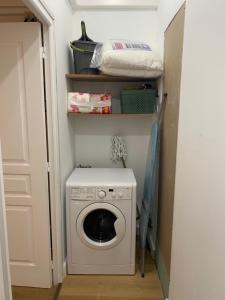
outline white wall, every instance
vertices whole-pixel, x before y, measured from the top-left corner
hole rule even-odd
[[[138,201],[140,202],[142,198],[144,178],[145,174],[147,152],[148,150],[150,131],[150,122],[149,117],[141,117],[127,116],[111,116],[103,117],[90,116],[88,119],[81,116],[74,121],[75,132],[76,162],[83,164],[89,164],[95,167],[122,167],[121,163],[114,164],[111,160],[111,136],[116,135],[123,135],[128,149],[128,154],[127,167],[133,168],[138,184]]]
[[[181,88],[180,114],[178,140],[174,211],[174,227],[173,231],[170,300],[225,300],[225,286],[224,282],[225,274],[225,148],[225,98],[224,94],[225,78],[225,20],[224,16],[225,6],[224,0],[213,1],[209,0],[188,0],[186,6],[183,64]]]
[[[85,21],[87,30],[87,34],[94,40],[99,42],[103,42],[108,39],[119,38],[131,39],[139,41],[145,41],[150,43],[154,46],[158,47],[158,29],[159,31],[158,22],[157,11],[146,10],[124,10],[126,9],[118,10],[114,10],[110,9],[108,10],[96,10],[78,11],[74,13],[73,20],[74,39],[80,38],[81,34],[80,24],[81,20]]]
[[[186,0],[160,0],[158,9],[158,13],[159,21],[160,31],[164,33],[166,29],[178,11],[185,1]]]
[[[163,57],[164,49],[164,33],[176,14],[181,7],[185,1],[186,0],[160,0],[157,14],[158,15],[159,31],[159,48],[161,56]]]
[[[138,182],[138,196],[139,202],[142,197],[146,163],[146,158],[148,149],[151,121],[151,117],[135,116],[137,117],[117,116],[109,117],[81,117],[74,119],[74,139],[75,143],[76,163],[89,164],[98,167],[118,167],[119,165],[114,165],[110,159],[110,147],[111,143],[110,139],[112,135],[119,134],[123,136],[127,144],[128,150],[128,157],[127,166],[133,168],[136,177]],[[158,48],[158,20],[156,11],[146,10],[114,10],[110,9],[108,10],[96,10],[78,11],[74,13],[73,20],[74,39],[78,39],[81,35],[80,23],[82,19],[86,24],[87,33],[89,37],[96,41],[103,42],[108,39],[113,38],[123,38],[149,42],[153,47]],[[111,89],[107,83],[107,86],[101,85],[103,91]],[[74,91],[80,88],[75,84]],[[90,84],[86,90],[91,90]],[[125,85],[131,86],[131,82]],[[114,93],[118,94],[119,89]],[[112,88],[115,90],[115,84]],[[117,88],[120,84],[116,84]]]

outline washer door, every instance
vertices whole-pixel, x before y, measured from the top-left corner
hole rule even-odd
[[[123,215],[119,209],[112,205],[107,203],[95,203],[88,206],[82,210],[77,219],[77,232],[82,241],[87,245],[93,248],[98,249],[107,249],[116,246],[123,238],[125,234],[126,228],[126,224],[125,219]]]

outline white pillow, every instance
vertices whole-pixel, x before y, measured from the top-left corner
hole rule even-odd
[[[162,75],[162,71],[158,70],[153,70],[155,69],[149,70],[142,70],[128,69],[110,68],[103,66],[105,67],[101,67],[100,69],[104,74],[114,76],[134,77],[141,78],[157,78],[161,76]]]
[[[152,49],[148,44],[130,41],[128,40],[109,40],[101,46],[97,47],[94,56],[93,60],[95,63],[95,67],[97,66],[104,73],[110,75],[132,76],[135,77],[157,77],[161,75],[163,71],[163,65],[161,60],[157,52]]]

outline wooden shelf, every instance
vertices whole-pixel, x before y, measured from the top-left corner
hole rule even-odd
[[[69,73],[71,74],[66,74],[66,78],[76,81],[103,82],[144,82],[157,79],[158,78],[140,78],[130,77],[116,76],[112,76],[100,74],[99,75],[87,74],[77,74]]]
[[[101,114],[95,113],[97,114],[89,113],[83,113],[67,112],[68,116],[92,116],[96,117],[101,116],[99,117],[119,116],[151,116],[155,114],[153,113],[135,113],[131,114],[125,113],[117,113],[105,114]]]
[[[151,81],[156,79],[158,78],[138,78],[132,77],[116,76],[112,76],[100,74],[79,74],[72,73],[64,75],[69,79],[74,81],[91,82],[146,82]],[[67,112],[68,116],[84,116],[88,117],[92,116],[96,117],[123,116],[151,116],[155,114],[153,113],[135,113],[131,114],[123,113],[100,114],[77,113],[73,112]]]

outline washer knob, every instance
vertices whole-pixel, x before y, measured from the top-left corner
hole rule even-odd
[[[106,197],[106,192],[104,190],[100,190],[102,191],[99,191],[98,196],[101,200],[102,199]]]
[[[123,193],[121,192],[118,193],[119,198],[122,198],[123,197]]]

